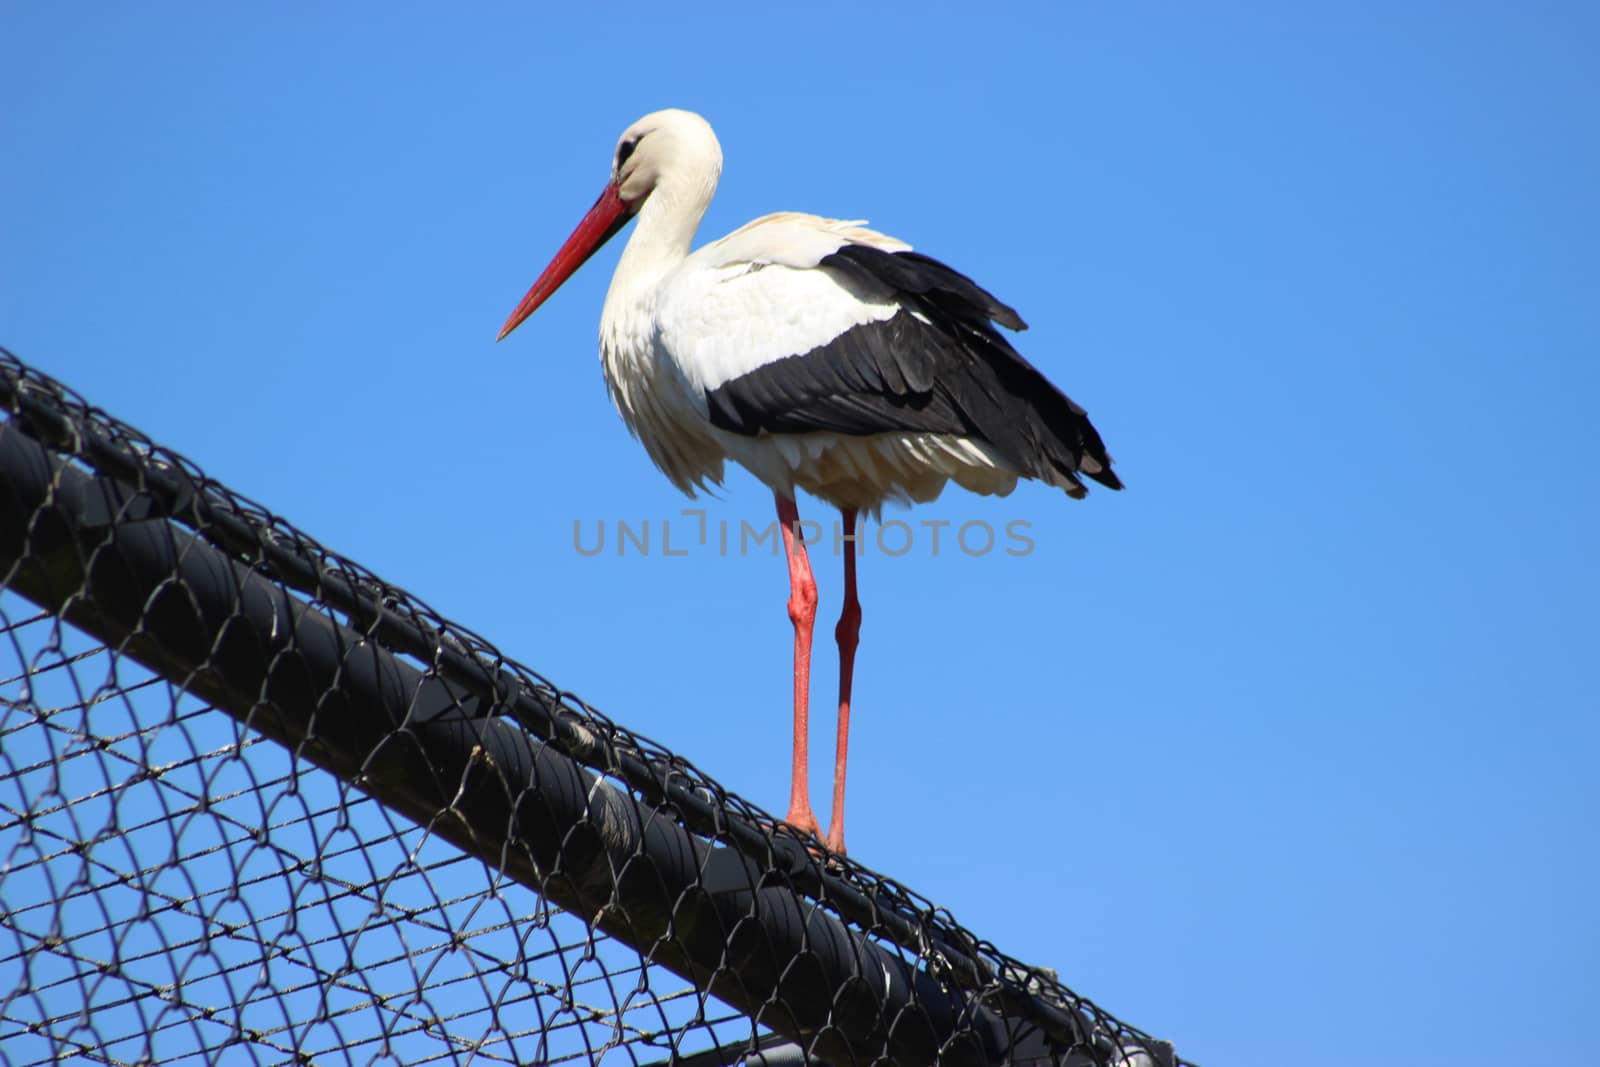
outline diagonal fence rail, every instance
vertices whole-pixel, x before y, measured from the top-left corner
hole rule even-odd
[[[977,938],[925,898],[848,860],[823,861],[765,813],[433,612],[0,350],[0,926],[0,1063],[297,1063],[940,1064],[1174,1065],[1172,1050]]]

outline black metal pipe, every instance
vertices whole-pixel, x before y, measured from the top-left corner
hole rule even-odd
[[[50,454],[13,419],[0,425],[0,563],[5,585],[381,800],[646,955],[833,1063],[875,1062],[968,1064],[1058,1062],[1065,1051],[1030,1022],[998,1016],[850,928],[791,887],[790,878],[813,863],[798,842],[778,837],[770,847],[777,866],[764,869],[740,851],[702,841],[498,713],[504,704],[438,674],[425,673],[264,574],[271,564],[234,558],[168,520],[169,508],[123,480],[90,474]]]

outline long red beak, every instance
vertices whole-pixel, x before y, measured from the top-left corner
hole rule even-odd
[[[524,321],[601,247],[631,219],[630,205],[621,199],[617,184],[609,184],[512,313],[500,331],[497,340],[503,339]]]

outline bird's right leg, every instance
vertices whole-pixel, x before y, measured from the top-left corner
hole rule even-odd
[[[830,849],[842,855],[846,852],[844,838],[844,800],[854,661],[858,644],[862,616],[856,588],[856,560],[858,543],[856,539],[857,510],[847,508],[842,510],[844,538],[844,602],[835,633],[839,648],[840,665],[836,752],[831,820],[826,842]]]
[[[800,534],[798,513],[795,501],[780,494],[775,495],[790,578],[789,616],[794,625],[794,730],[791,799],[785,821],[805,833],[818,836],[819,828],[808,798],[808,771],[807,756],[809,723],[808,717],[810,661],[813,629],[817,604],[817,593],[804,541]]]

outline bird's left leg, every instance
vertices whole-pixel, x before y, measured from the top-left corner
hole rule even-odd
[[[817,603],[817,592],[804,541],[800,533],[797,506],[793,499],[776,492],[775,497],[788,564],[790,583],[788,613],[794,625],[794,738],[790,806],[784,821],[805,833],[817,836],[818,827],[808,796],[808,769],[807,756],[809,727],[808,714],[810,661],[813,629]]]
[[[841,509],[844,533],[844,569],[845,587],[844,602],[836,629],[836,638],[839,649],[839,697],[836,748],[831,818],[826,843],[829,848],[841,854],[845,853],[844,828],[844,809],[846,766],[854,659],[859,640],[861,613],[856,587],[856,566],[857,544],[855,538],[857,511],[853,509]]]

